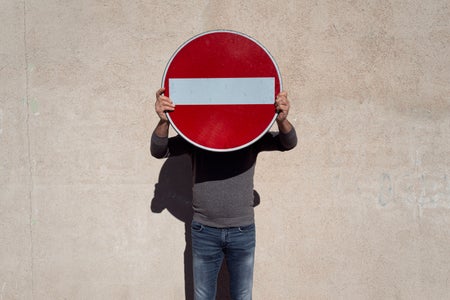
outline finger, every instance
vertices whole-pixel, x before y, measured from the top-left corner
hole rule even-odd
[[[277,96],[277,98],[282,97],[287,98],[287,94],[288,95],[286,91],[281,91]]]
[[[281,113],[285,112],[285,109],[284,108],[280,106],[276,106],[276,111],[277,113]]]
[[[173,111],[175,108],[176,107],[172,104],[164,104],[166,105],[162,105],[162,110],[165,111]]]
[[[174,108],[175,106],[175,105],[170,98],[166,97],[162,97],[161,101],[161,105],[165,106],[166,107]]]
[[[165,91],[165,89],[166,88],[162,87],[161,88],[157,90],[156,94],[156,98],[159,98],[157,97],[162,96]]]
[[[285,108],[289,107],[289,105],[290,107],[289,102],[281,100],[278,100],[275,104],[276,107]]]
[[[289,107],[289,103],[285,101],[281,100],[277,101],[275,105],[278,107]]]
[[[279,104],[283,103],[287,103],[289,102],[287,98],[283,96],[280,96],[276,98],[276,103],[281,103]]]
[[[174,106],[174,104],[172,100],[168,97],[163,95],[158,95],[156,101],[157,105],[167,105]]]

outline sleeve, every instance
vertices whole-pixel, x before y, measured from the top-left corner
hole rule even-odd
[[[153,132],[150,143],[150,152],[153,157],[158,158],[163,158],[168,156],[168,142],[169,138],[167,137],[160,137]]]
[[[280,142],[285,150],[290,150],[294,148],[297,144],[298,141],[297,138],[296,132],[294,127],[292,127],[292,128],[288,133],[284,134],[280,132],[279,134]]]
[[[293,149],[297,144],[297,137],[296,132],[294,126],[289,132],[285,134],[281,132],[271,132],[267,133],[257,142],[257,146],[258,152],[267,151],[287,151]]]
[[[153,133],[151,137],[150,146],[150,152],[153,157],[158,158],[166,158],[170,156],[176,156],[188,153],[190,153],[192,146],[179,135],[170,138],[166,137],[160,137]]]

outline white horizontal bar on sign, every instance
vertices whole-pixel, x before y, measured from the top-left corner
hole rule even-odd
[[[257,104],[274,104],[275,82],[275,77],[253,77],[251,78],[173,78],[169,79],[169,85],[170,97],[175,104]]]

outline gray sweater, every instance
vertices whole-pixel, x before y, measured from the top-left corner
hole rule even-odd
[[[242,149],[229,152],[214,152],[201,149],[189,143],[179,136],[168,138],[162,138],[153,133],[151,140],[150,149],[152,156],[160,158],[185,154],[189,154],[192,158],[193,176],[193,200],[194,220],[205,225],[219,228],[243,226],[254,223],[254,202],[253,181],[257,156],[261,151],[285,151],[294,148],[298,142],[294,127],[289,133],[269,132],[253,144]]]

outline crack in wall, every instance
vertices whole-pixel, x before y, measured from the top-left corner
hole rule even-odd
[[[25,76],[25,89],[26,117],[26,126],[27,148],[28,163],[29,187],[28,193],[29,207],[29,224],[30,246],[30,260],[31,282],[31,296],[34,300],[34,258],[33,235],[33,207],[32,194],[34,185],[33,182],[33,175],[31,154],[30,131],[29,119],[30,115],[29,88],[29,64],[28,60],[27,37],[27,20],[26,1],[24,0],[23,3],[23,28],[24,32],[23,37],[24,50]]]

